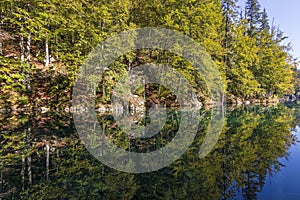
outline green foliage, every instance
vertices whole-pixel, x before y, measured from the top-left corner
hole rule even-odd
[[[23,71],[17,75],[13,72],[18,62],[14,58],[29,54],[32,58],[28,61],[32,65],[26,65],[22,62],[22,67],[27,66],[27,74],[34,74],[37,68],[41,68],[48,72],[52,69],[64,76],[66,80],[63,89],[51,82],[48,95],[52,97],[54,93],[67,93],[70,99],[71,90],[77,70],[81,66],[83,61],[95,47],[107,48],[103,40],[114,34],[134,28],[145,27],[162,27],[174,29],[188,35],[203,46],[217,65],[226,84],[227,94],[245,100],[252,98],[266,99],[293,93],[291,62],[288,46],[281,44],[285,38],[280,30],[275,31],[275,27],[270,27],[266,10],[261,11],[259,2],[255,0],[246,0],[245,16],[238,18],[237,14],[239,10],[235,0],[191,0],[187,1],[159,0],[152,1],[142,0],[137,1],[117,0],[106,1],[102,0],[90,1],[71,0],[27,1],[15,1],[1,0],[0,32],[4,33],[0,41],[5,57],[1,57],[1,64],[6,66],[6,77],[2,76],[7,85],[3,88],[7,91],[12,88],[11,93],[19,93],[26,90],[21,82],[25,75]],[[144,63],[166,63],[179,70],[193,86],[198,98],[205,103],[209,98],[204,81],[188,63],[184,63],[183,59],[178,56],[172,56],[156,50],[140,50],[123,56],[111,66],[111,70],[101,79],[97,93],[102,96],[100,102],[105,104],[110,102],[110,91],[120,78],[120,71],[128,71],[134,67]],[[44,66],[45,60],[49,55],[50,61],[50,68]],[[23,93],[20,102],[27,103]],[[17,100],[6,100],[12,104]],[[34,82],[34,76],[30,78]]]
[[[252,71],[252,66],[256,63],[258,59],[257,55],[258,49],[255,44],[255,39],[245,35],[246,27],[241,23],[234,31],[236,35],[229,47],[231,55],[228,61],[228,68],[227,72],[228,80],[228,89],[229,93],[241,98],[255,98],[259,90],[259,84],[256,79]]]
[[[28,82],[28,76],[26,72],[30,69],[28,64],[23,64],[17,60],[13,60],[0,56],[0,108],[16,106],[21,105],[25,106],[28,102],[28,97],[27,88],[29,83]]]

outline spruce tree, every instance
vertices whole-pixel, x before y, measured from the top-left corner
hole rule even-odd
[[[248,21],[249,25],[248,34],[251,36],[253,36],[258,32],[258,28],[260,20],[261,13],[260,9],[260,5],[258,1],[259,0],[247,0],[246,3],[245,12],[246,10],[246,17]]]

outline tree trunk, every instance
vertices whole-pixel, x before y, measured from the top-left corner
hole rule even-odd
[[[30,154],[27,158],[27,162],[28,168],[27,167],[28,175],[28,184],[31,185],[32,183],[32,178],[31,163],[31,156]],[[27,150],[28,151],[30,152],[31,146],[30,140],[31,136],[31,128],[29,128],[31,127],[27,128],[27,134],[26,138]]]
[[[2,29],[1,25],[2,27],[2,22],[0,22],[0,55],[3,55],[2,46],[3,46],[2,43],[2,30],[1,27]]]
[[[50,148],[49,144],[46,144],[46,178],[48,181],[49,175],[49,164],[50,152]]]
[[[100,155],[102,158],[103,154],[103,138],[101,138],[101,142],[100,147],[101,148]],[[106,130],[105,123],[103,123],[102,127],[103,135],[105,135]]]
[[[1,185],[0,189],[0,193],[3,193],[4,192],[3,187],[4,186],[3,181],[4,181],[3,178],[3,172],[1,169],[0,180],[0,185]]]
[[[27,163],[28,167],[27,172],[28,170],[28,184],[31,185],[32,183],[32,178],[31,163],[31,156],[28,156],[27,159]]]
[[[225,99],[226,97],[224,93],[222,95],[222,106],[221,104],[222,108],[222,117],[225,117],[226,113],[226,110],[225,105],[226,107],[225,103]]]
[[[58,159],[60,157],[60,153],[58,147],[56,150],[56,155]]]
[[[106,102],[105,101],[105,89],[104,82],[105,82],[103,79],[102,84],[102,100],[103,102],[102,103]]]
[[[101,20],[101,31],[104,31],[105,23],[104,19],[102,22]],[[104,50],[105,46],[105,44],[103,40],[101,43],[101,50]]]
[[[3,55],[2,46],[3,48],[2,41],[2,24],[3,26],[2,18],[3,20],[2,14],[2,10],[1,8],[0,17],[0,55]],[[0,2],[0,6],[2,9],[2,5]]]
[[[24,58],[24,37],[22,34],[20,37],[20,44],[19,42],[20,48],[20,56],[21,62],[24,62],[25,58],[24,60],[25,56]]]
[[[226,51],[225,55],[224,53],[223,61],[226,68],[224,69],[228,70],[228,48],[229,38],[229,34],[230,26],[229,28],[230,22],[230,18],[229,14],[230,10],[230,4],[229,0],[226,1],[225,19],[225,25],[224,46],[223,46]]]
[[[31,43],[31,32],[28,32],[28,36],[27,40],[26,51],[27,51],[26,54],[26,62],[30,62],[30,51],[31,47],[30,49]]]
[[[48,42],[48,38],[46,39],[45,48],[46,55],[45,60],[46,58],[45,62],[45,66],[48,67],[50,62],[49,53],[49,47]]]
[[[25,157],[26,156],[22,155],[22,162],[21,177],[22,187],[22,191],[26,190],[25,189],[25,185],[24,187],[25,183]]]

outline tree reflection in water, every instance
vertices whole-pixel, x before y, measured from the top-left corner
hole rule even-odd
[[[183,156],[169,166],[155,172],[140,174],[131,174],[117,171],[105,166],[91,156],[79,140],[72,122],[72,115],[68,113],[46,113],[41,115],[36,113],[0,116],[1,130],[0,140],[1,172],[0,199],[144,199],[234,199],[238,198],[249,199],[256,199],[264,184],[267,174],[271,175],[279,171],[283,166],[278,160],[283,157],[288,157],[287,149],[296,141],[292,131],[298,123],[294,106],[277,105],[272,107],[252,106],[232,110],[228,109],[226,116],[226,125],[213,151],[203,159],[199,159],[199,149],[204,139],[210,118],[210,110],[201,110],[198,133],[193,143]],[[177,119],[180,113],[176,111],[167,111],[167,122],[159,134],[148,139],[132,139],[126,134],[121,131],[111,115],[99,115],[98,119],[106,134],[117,145],[128,150],[138,152],[145,152],[152,151],[165,145],[174,137],[180,123]],[[147,118],[141,117],[138,123],[147,124]]]

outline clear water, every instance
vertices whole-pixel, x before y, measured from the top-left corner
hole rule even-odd
[[[300,199],[300,144],[297,140],[300,136],[300,106],[293,104],[282,104],[268,107],[264,106],[250,106],[243,108],[228,108],[226,112],[226,124],[213,150],[205,158],[199,159],[199,149],[205,136],[210,116],[210,110],[200,110],[201,114],[198,131],[193,143],[181,157],[170,165],[160,170],[148,173],[136,174],[121,172],[105,166],[91,155],[84,147],[78,136],[70,113],[55,113],[50,112],[42,114],[37,112],[18,114],[0,115],[0,155],[1,160],[0,171],[0,199],[205,199],[209,200],[216,199]],[[108,114],[102,115],[98,114],[98,122],[105,130],[108,137],[117,145],[129,151],[142,152],[154,151],[170,142],[176,133],[177,129],[175,123],[166,124],[163,132],[146,140],[131,140],[118,127],[112,116]],[[144,124],[146,120],[142,116],[134,119],[132,123],[140,122]],[[170,112],[171,122],[178,122],[175,115]]]

